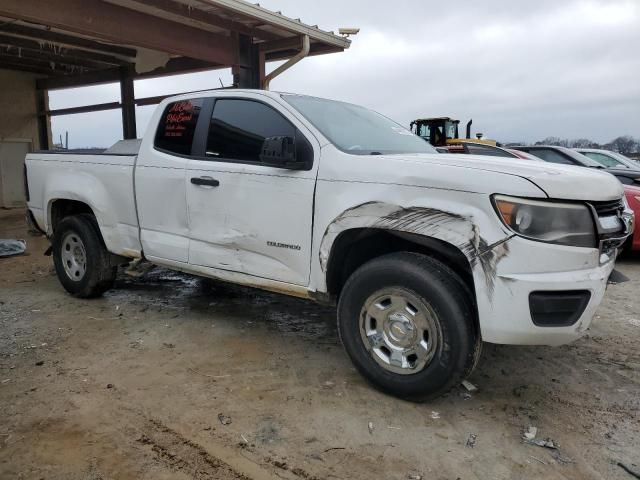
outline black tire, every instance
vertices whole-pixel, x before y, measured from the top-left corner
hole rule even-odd
[[[55,228],[52,241],[54,264],[59,281],[70,294],[80,298],[87,298],[98,297],[113,286],[116,277],[117,267],[111,265],[110,255],[105,246],[94,216],[89,214],[81,214],[64,218]],[[72,278],[65,269],[62,256],[63,240],[70,234],[75,234],[81,241],[85,250],[86,267],[83,275],[78,278]]]
[[[438,396],[452,388],[472,372],[479,358],[482,342],[475,326],[475,307],[468,288],[454,271],[442,263],[428,256],[407,252],[400,252],[386,255],[367,262],[350,276],[341,293],[338,306],[338,331],[344,347],[359,372],[375,387],[389,394],[411,401],[424,401]],[[425,304],[435,313],[440,333],[440,344],[436,346],[431,361],[415,372],[408,374],[399,374],[384,368],[374,358],[374,354],[368,349],[361,335],[360,328],[366,301],[377,292],[397,288],[408,292]]]

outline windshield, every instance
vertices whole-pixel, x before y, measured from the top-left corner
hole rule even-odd
[[[634,160],[624,155],[617,152],[607,152],[609,153],[616,158],[621,162],[628,166],[629,168],[636,169],[640,168],[640,162],[636,160]]]
[[[585,152],[579,152],[590,158],[607,167],[614,167],[629,168],[626,164],[618,160],[612,156],[596,152],[587,151]]]
[[[447,139],[454,139],[458,137],[456,130],[457,124],[454,122],[447,121],[445,125],[446,125],[446,135]]]
[[[437,153],[430,144],[402,126],[383,116],[371,110],[356,105],[312,97],[286,94],[281,97],[292,105],[326,137],[339,149],[351,154],[364,155],[415,153]]]
[[[568,148],[562,147],[554,147],[563,152],[567,155],[573,158],[582,165],[586,167],[597,168],[605,168],[602,164],[582,154]]]

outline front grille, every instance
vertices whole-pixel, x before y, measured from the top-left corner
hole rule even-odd
[[[625,242],[629,234],[631,221],[629,217],[623,213],[625,210],[623,200],[618,200],[610,201],[590,202],[598,218],[597,223],[600,252],[609,258],[613,255],[615,259],[615,253]],[[616,228],[611,224],[611,217],[617,217],[618,220]]]
[[[608,201],[594,202],[590,202],[596,211],[599,217],[603,217],[615,215],[620,211],[624,210],[624,207],[621,199],[619,200]]]

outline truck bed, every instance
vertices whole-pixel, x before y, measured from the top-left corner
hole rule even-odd
[[[70,151],[62,152],[39,152],[28,154],[25,161],[29,192],[28,205],[39,227],[50,235],[50,223],[52,214],[60,207],[60,202],[82,202],[90,206],[97,219],[104,239],[109,251],[123,256],[136,257],[140,255],[139,233],[134,194],[134,168],[139,144],[121,142],[102,152],[83,153]]]

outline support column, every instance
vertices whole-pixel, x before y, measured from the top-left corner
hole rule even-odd
[[[120,85],[121,95],[122,126],[123,128],[123,139],[137,139],[136,124],[135,99],[133,75],[130,69],[125,67],[121,69]]]
[[[260,57],[259,48],[254,44],[251,36],[240,34],[238,37],[238,64],[234,65],[233,72],[234,85],[239,88],[261,89],[261,79],[264,75],[264,62],[260,62]]]
[[[47,114],[48,107],[47,96],[47,90],[37,89],[36,87],[36,110],[37,120],[38,142],[39,144],[37,148],[41,150],[50,150],[49,127],[48,122],[49,118]]]

